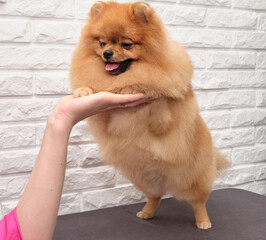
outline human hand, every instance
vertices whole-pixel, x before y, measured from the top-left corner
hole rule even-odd
[[[72,95],[67,96],[62,98],[55,107],[50,117],[53,121],[58,120],[65,126],[67,125],[71,128],[78,122],[86,118],[99,113],[110,110],[120,108],[127,108],[134,107],[141,104],[148,103],[152,103],[153,99],[142,93],[121,95],[119,94],[114,94],[107,92],[100,92],[92,95],[76,98]]]

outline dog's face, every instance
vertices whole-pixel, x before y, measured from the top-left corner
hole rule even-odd
[[[103,34],[97,39],[99,47],[95,49],[96,54],[103,59],[106,64],[105,70],[114,75],[123,73],[128,69],[132,61],[138,59],[139,55],[138,51],[139,47],[137,42],[135,42],[133,38],[128,35],[124,34],[109,34],[110,30],[106,33],[108,34]]]
[[[147,57],[147,54],[151,54],[152,48],[156,41],[156,36],[150,36],[151,34],[159,34],[158,29],[153,19],[154,12],[147,3],[140,2],[129,4],[120,4],[113,2],[96,2],[92,7],[90,13],[90,17],[88,25],[83,30],[84,34],[89,41],[88,42],[96,55],[105,63],[105,71],[115,75],[120,74],[126,71],[130,68],[131,63]]]

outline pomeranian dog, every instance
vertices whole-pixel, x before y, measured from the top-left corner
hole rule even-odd
[[[114,2],[96,2],[91,8],[88,21],[82,31],[80,41],[74,53],[71,66],[71,84],[76,98],[102,91],[123,94],[142,92],[157,99],[151,103],[131,108],[113,110],[90,117],[88,121],[90,131],[100,145],[103,162],[115,167],[146,195],[147,202],[143,209],[137,213],[138,217],[144,219],[152,218],[160,202],[161,197],[167,192],[171,194],[178,199],[186,201],[192,205],[195,214],[196,226],[200,229],[206,229],[211,228],[211,223],[206,210],[206,202],[210,193],[216,173],[227,165],[227,161],[213,145],[210,133],[200,115],[196,98],[191,85],[191,80],[193,73],[193,67],[190,59],[184,47],[170,39],[161,21],[149,4],[141,2],[121,4]]]

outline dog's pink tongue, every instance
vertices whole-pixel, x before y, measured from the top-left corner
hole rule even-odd
[[[117,69],[118,68],[120,64],[118,63],[107,63],[106,66],[105,70],[107,71],[111,71]]]

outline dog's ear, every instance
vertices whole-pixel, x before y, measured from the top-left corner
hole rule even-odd
[[[106,4],[105,2],[99,1],[95,3],[94,3],[90,10],[90,14],[89,12],[90,17],[95,17],[99,15],[99,14],[104,8]]]
[[[137,2],[133,4],[132,5],[132,11],[135,22],[137,20],[143,22],[141,23],[147,24],[149,22],[149,18],[151,13],[151,8],[149,4],[145,2]]]

